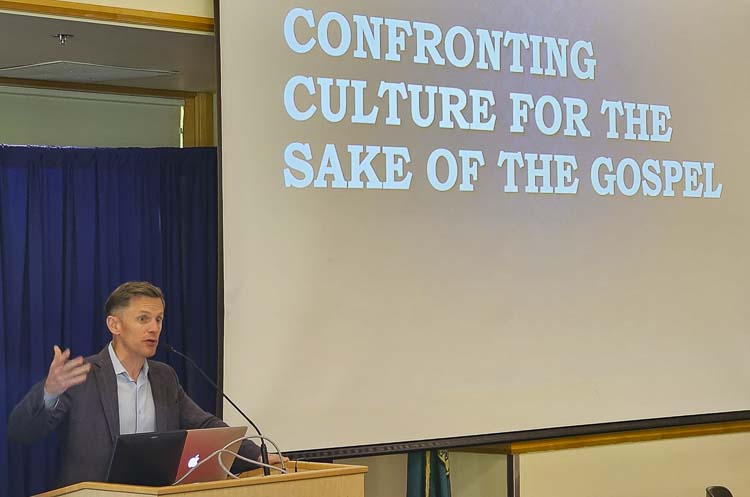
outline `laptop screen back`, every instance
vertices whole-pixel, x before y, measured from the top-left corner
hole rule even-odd
[[[199,462],[203,461],[215,451],[222,448],[231,442],[245,436],[247,427],[223,427],[206,429],[188,430],[177,473],[176,480],[178,480],[192,468],[197,468],[179,483],[190,483],[223,480],[227,478],[227,473],[221,468],[216,455],[198,467]],[[220,455],[225,466],[228,470],[235,459],[234,455],[225,453]],[[242,443],[238,441],[227,449],[236,453]]]
[[[108,471],[107,482],[137,485],[160,486],[171,485],[174,481],[187,433],[185,430],[168,432],[121,435],[117,437]]]

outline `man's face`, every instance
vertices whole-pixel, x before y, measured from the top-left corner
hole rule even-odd
[[[131,358],[150,358],[156,353],[164,315],[164,306],[160,298],[138,296],[131,299],[128,306],[122,309],[115,311],[114,316],[109,316],[107,322],[110,331],[118,337],[118,357],[120,351],[126,355],[119,359],[124,360]]]

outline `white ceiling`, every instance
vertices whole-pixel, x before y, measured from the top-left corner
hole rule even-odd
[[[175,75],[136,79],[113,80],[100,83],[106,84],[187,91],[216,91],[215,41],[213,34],[198,34],[150,29],[17,14],[0,13],[0,67],[20,66],[60,60],[152,70],[177,71]],[[63,45],[53,36],[60,32],[75,35]]]

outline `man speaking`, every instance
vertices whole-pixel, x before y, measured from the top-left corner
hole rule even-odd
[[[33,443],[56,429],[59,436],[59,459],[58,486],[64,486],[83,481],[105,481],[116,436],[123,434],[220,427],[227,426],[224,422],[203,410],[184,392],[173,369],[164,363],[146,360],[156,353],[164,317],[165,303],[161,289],[147,282],[127,282],[115,289],[107,300],[105,306],[106,324],[112,335],[112,342],[95,356],[71,358],[71,352],[54,346],[54,355],[47,377],[35,385],[11,412],[8,425],[8,437],[16,442]],[[259,460],[260,448],[250,441],[244,441],[239,453],[248,459]]]

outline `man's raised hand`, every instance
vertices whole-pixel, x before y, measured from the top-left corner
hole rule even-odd
[[[44,387],[46,393],[53,396],[58,396],[65,392],[70,387],[83,383],[91,369],[91,365],[85,362],[82,356],[70,359],[70,351],[68,348],[63,352],[56,344],[54,347],[54,355]]]

